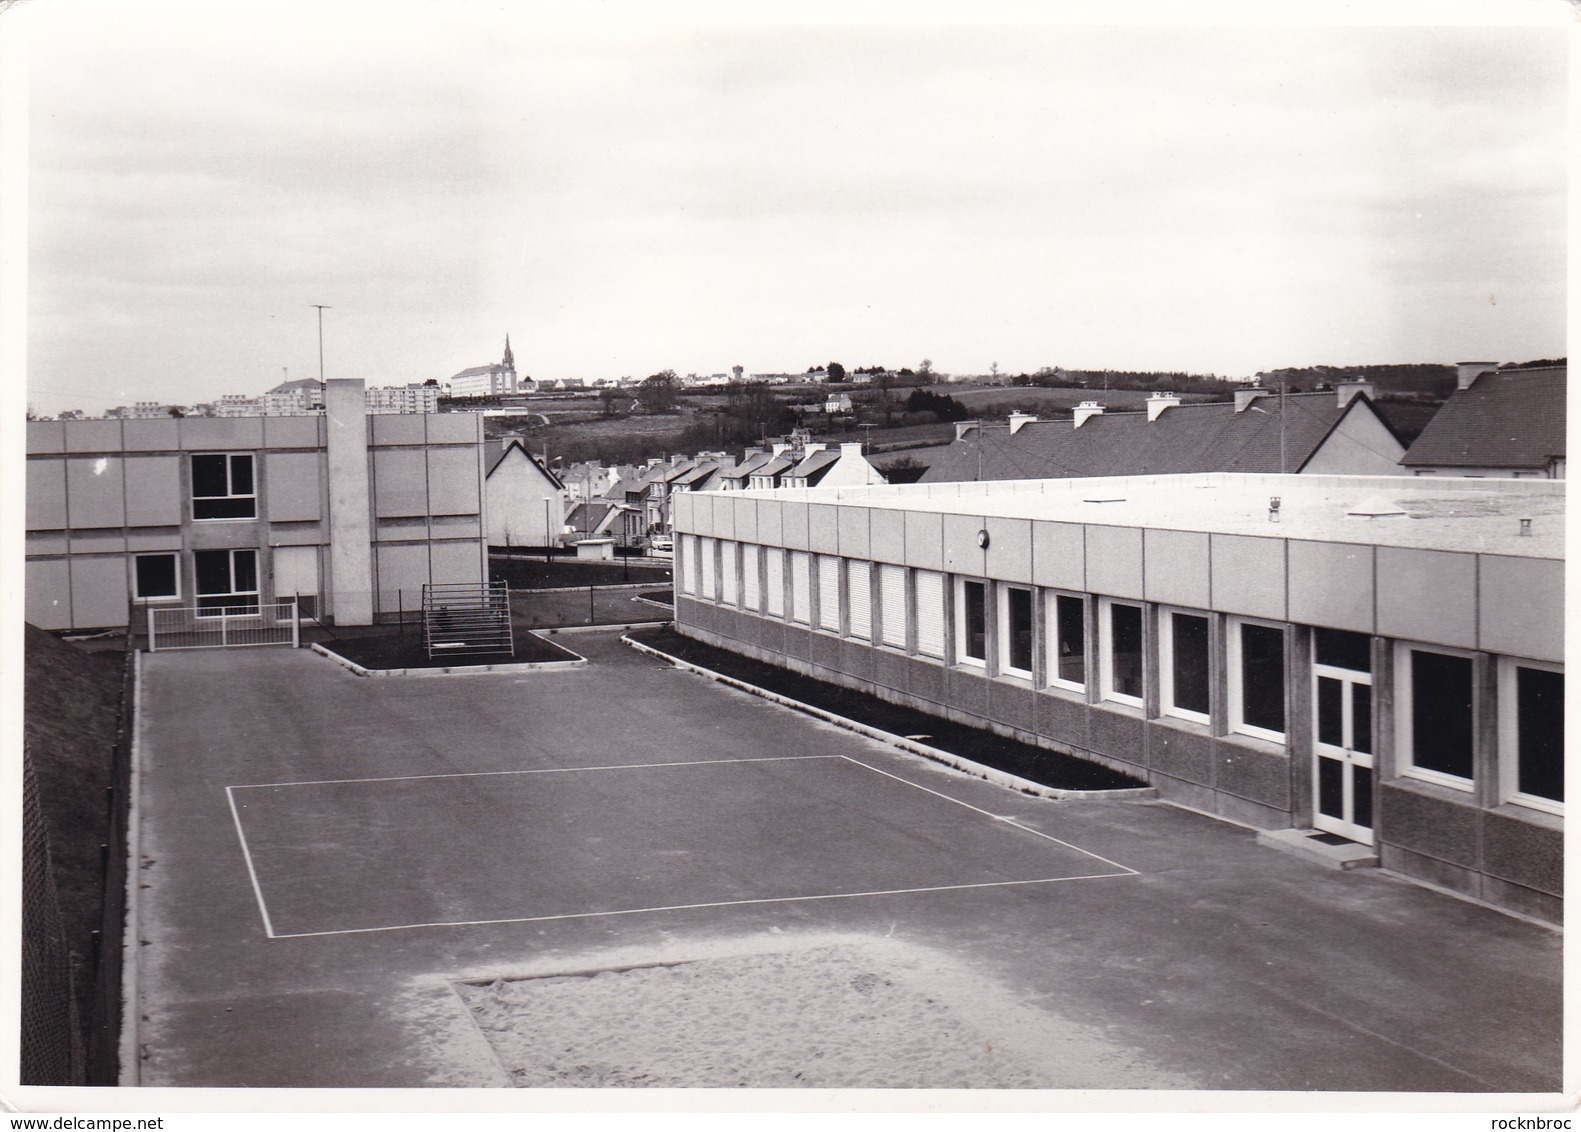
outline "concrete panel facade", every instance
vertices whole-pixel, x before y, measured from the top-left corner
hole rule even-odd
[[[34,459],[27,463],[26,490],[26,525],[29,530],[63,530],[68,526],[66,496],[66,465],[62,460]]]
[[[1289,545],[1289,616],[1292,621],[1366,633],[1374,632],[1374,607],[1375,601],[1373,548],[1365,545],[1291,541]]]
[[[264,470],[267,481],[266,517],[272,521],[317,521],[322,518],[324,489],[321,458],[315,452],[282,452],[270,451],[265,454]]]
[[[122,462],[125,494],[126,522],[128,526],[178,526],[186,516],[187,503],[182,475],[184,462],[180,457],[169,455],[130,456]]]
[[[1136,528],[1087,525],[1086,530],[1086,565],[1087,587],[1110,596],[1140,599],[1145,596],[1142,530]]]
[[[372,451],[372,480],[375,514],[379,518],[426,515],[428,511],[427,464],[423,448],[379,448]],[[362,481],[367,482],[366,473]]]
[[[110,627],[126,624],[129,610],[129,589],[128,562],[124,555],[78,556],[71,561],[71,602],[73,622],[79,626]]]
[[[124,486],[121,457],[101,457],[71,458],[66,463],[67,526],[73,528],[108,527],[122,527],[126,525]]]
[[[1147,529],[1144,533],[1145,595],[1148,601],[1207,610],[1211,605],[1210,564],[1209,538],[1205,533]]]
[[[1398,639],[1473,648],[1477,645],[1477,564],[1475,556],[1439,551],[1380,546],[1377,550],[1378,633]]]
[[[1556,662],[1564,660],[1564,564],[1550,560],[1484,555],[1479,557],[1478,647],[1490,652]]]

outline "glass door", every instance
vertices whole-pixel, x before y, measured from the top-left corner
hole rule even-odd
[[[1313,698],[1314,708],[1314,828],[1365,844],[1373,845],[1373,709],[1370,637],[1333,630],[1314,630]]]

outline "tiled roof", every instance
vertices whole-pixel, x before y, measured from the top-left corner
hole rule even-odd
[[[300,389],[322,388],[323,384],[316,379],[308,378],[304,379],[297,379],[284,382],[267,391],[272,394],[285,393]]]
[[[1339,408],[1336,393],[1290,394],[1283,398],[1285,418],[1283,470],[1281,466],[1281,397],[1270,392],[1237,414],[1232,403],[1183,404],[1166,409],[1152,422],[1145,412],[1108,413],[1088,418],[1079,429],[1069,420],[1029,422],[1012,434],[1005,425],[974,428],[951,445],[923,476],[921,482],[1057,478],[1207,472],[1297,472],[1347,411],[1371,411],[1371,403],[1359,394],[1346,409]]]
[[[566,519],[566,524],[579,531],[597,531],[609,512],[614,510],[614,505],[607,502],[593,502],[591,503],[578,503],[571,511]]]
[[[788,476],[799,478],[821,477],[841,456],[840,451],[824,449],[809,455],[788,472]]]
[[[1408,466],[1546,468],[1552,458],[1565,456],[1566,368],[1557,366],[1534,369],[1493,371],[1479,375],[1468,388],[1454,392],[1426,426],[1400,462]]]
[[[752,470],[751,475],[756,476],[779,476],[795,466],[793,461],[782,456],[775,457],[758,467]]]
[[[564,488],[562,482],[527,450],[520,440],[513,438],[506,442],[486,440],[484,444],[486,468],[485,478],[491,476],[502,463],[507,455],[513,448],[520,451],[527,460],[558,489]],[[494,450],[497,444],[499,449]]]

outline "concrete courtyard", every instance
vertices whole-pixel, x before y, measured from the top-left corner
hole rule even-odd
[[[1340,873],[1256,846],[1252,832],[1159,803],[1059,802],[1024,797],[658,663],[601,630],[556,638],[593,662],[579,670],[445,677],[363,679],[306,650],[162,653],[144,657],[140,742],[136,1069],[126,1083],[155,1086],[348,1087],[506,1086],[530,1079],[509,1067],[532,1034],[491,1035],[466,1003],[479,985],[730,959],[733,984],[753,1003],[752,970],[788,970],[785,958],[822,948],[851,971],[909,970],[915,987],[937,977],[939,1003],[1018,1068],[959,1078],[1037,1087],[1549,1093],[1560,1089],[1561,936],[1556,932],[1368,870]],[[901,1085],[959,1084],[934,1061]]]

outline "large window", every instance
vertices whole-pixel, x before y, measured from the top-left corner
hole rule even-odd
[[[1540,662],[1501,658],[1499,716],[1503,794],[1507,800],[1561,814],[1564,794],[1564,675],[1559,666]]]
[[[1084,690],[1086,682],[1086,601],[1082,597],[1060,594],[1049,594],[1046,622],[1053,628],[1049,636],[1050,646],[1046,681],[1051,685],[1077,690]]]
[[[1034,625],[1033,614],[1033,595],[1030,589],[1014,586],[999,586],[1000,600],[1000,644],[999,648],[1001,671],[1030,679],[1033,675]]]
[[[740,544],[732,541],[722,541],[721,547],[720,592],[722,601],[735,606],[739,600],[739,586],[738,559]]]
[[[257,614],[259,605],[257,550],[234,550],[194,551],[193,558],[199,616]]]
[[[840,559],[825,554],[818,557],[818,628],[832,632],[839,632],[841,620],[839,572]]]
[[[905,649],[907,645],[906,596],[906,567],[890,564],[881,564],[879,568],[880,620],[881,643],[892,648]]]
[[[1474,773],[1474,662],[1469,654],[1402,644],[1397,647],[1397,730],[1403,773],[1463,789],[1470,789]]]
[[[811,588],[812,584],[811,557],[807,551],[790,551],[791,563],[791,619],[802,624],[811,625]]]
[[[698,562],[699,553],[698,546],[699,540],[697,535],[685,534],[680,539],[681,565],[681,589],[684,594],[697,594]]]
[[[1280,626],[1236,619],[1230,622],[1228,659],[1230,699],[1230,726],[1234,731],[1283,743],[1286,733],[1286,689],[1285,630]]]
[[[1138,707],[1143,706],[1143,635],[1142,608],[1137,605],[1102,599],[1103,625],[1099,635],[1101,658],[1101,686],[1103,698]]]
[[[1206,615],[1166,610],[1162,617],[1160,646],[1161,706],[1165,714],[1208,724],[1210,715],[1210,668],[1209,621]]]
[[[872,641],[871,563],[861,560],[847,560],[848,635],[859,640]]]
[[[763,550],[765,558],[765,612],[776,617],[783,617],[785,613],[785,584],[784,551],[776,547],[768,547]]]
[[[957,594],[956,639],[956,659],[960,662],[982,666],[986,665],[986,582],[962,579],[959,583]]]
[[[252,454],[194,454],[191,458],[193,518],[197,520],[255,518],[257,513],[254,474],[254,459]]]
[[[918,654],[940,659],[945,657],[946,624],[944,576],[936,571],[914,571],[916,634],[916,649]]]
[[[180,590],[176,554],[172,553],[138,554],[134,560],[134,596],[139,600],[161,600],[180,599]]]
[[[701,596],[712,601],[717,595],[716,582],[715,539],[703,537],[697,540],[698,559],[701,579]]]

